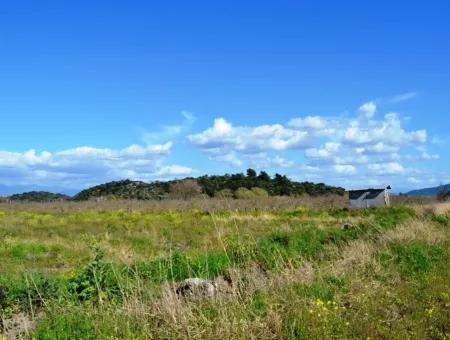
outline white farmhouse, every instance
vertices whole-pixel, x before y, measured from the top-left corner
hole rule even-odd
[[[349,200],[351,208],[363,208],[376,207],[389,206],[390,204],[389,194],[390,186],[376,189],[370,188],[371,189],[353,190],[349,190]]]

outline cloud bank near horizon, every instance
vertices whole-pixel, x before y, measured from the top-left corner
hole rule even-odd
[[[193,170],[189,167],[175,164],[167,165],[163,162],[173,147],[173,143],[169,141],[163,144],[153,144],[145,146],[135,144],[119,150],[84,146],[53,153],[45,151],[38,153],[33,149],[22,153],[5,151],[0,151],[0,182],[4,185],[30,185],[34,184],[56,186],[70,188],[80,188],[96,184],[100,182],[126,178],[144,180],[148,181],[175,176],[188,176]]]
[[[295,117],[284,123],[266,124],[250,126],[236,125],[222,117],[215,118],[212,125],[202,131],[189,133],[196,119],[192,114],[183,112],[183,124],[164,126],[161,131],[145,132],[142,138],[144,144],[134,144],[122,149],[100,148],[85,146],[54,152],[30,150],[22,152],[0,151],[0,185],[33,185],[56,186],[68,188],[82,188],[107,181],[127,178],[148,181],[185,177],[196,173],[195,169],[201,169],[201,173],[209,173],[204,163],[180,164],[168,162],[168,156],[173,155],[175,142],[181,137],[190,152],[204,154],[213,163],[224,163],[231,170],[241,171],[248,167],[275,172],[285,173],[295,179],[338,184],[347,188],[365,185],[379,185],[396,182],[405,185],[430,185],[439,180],[438,175],[426,171],[418,165],[422,162],[430,162],[439,159],[439,155],[430,151],[429,135],[425,129],[407,129],[399,113],[389,112],[379,115],[376,102],[370,101],[361,105],[352,117],[346,116],[331,117],[314,115]],[[416,93],[401,95],[396,101],[411,99]]]

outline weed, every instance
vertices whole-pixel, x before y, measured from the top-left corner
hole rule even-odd
[[[68,281],[69,292],[75,295],[80,301],[92,300],[100,302],[106,299],[109,299],[114,301],[121,298],[121,294],[120,285],[112,264],[103,261],[103,253],[98,247],[95,251],[94,259],[85,267],[83,271]]]

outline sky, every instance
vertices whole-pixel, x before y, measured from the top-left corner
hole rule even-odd
[[[70,193],[97,184],[126,178],[149,181],[213,174],[244,172],[247,168],[285,174],[294,180],[319,182],[351,188],[390,185],[397,192],[450,182],[449,128],[450,122],[450,3],[446,1],[198,1],[7,1],[0,2],[0,195],[25,190],[50,190]]]

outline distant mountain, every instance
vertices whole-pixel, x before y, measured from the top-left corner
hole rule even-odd
[[[407,192],[406,195],[413,196],[436,196],[436,195],[440,189],[447,190],[445,191],[450,191],[450,184],[446,184],[441,186],[426,188],[414,190]]]
[[[34,185],[0,185],[0,196],[6,196],[15,194],[28,192],[35,191],[41,191],[57,193],[61,193],[70,196],[76,194],[80,189],[69,189],[61,187],[48,186]]]
[[[54,193],[43,191],[29,191],[31,192],[27,192],[19,194],[15,194],[8,197],[9,200],[14,201],[40,202],[49,202],[69,200],[71,196],[63,195],[65,194]]]

